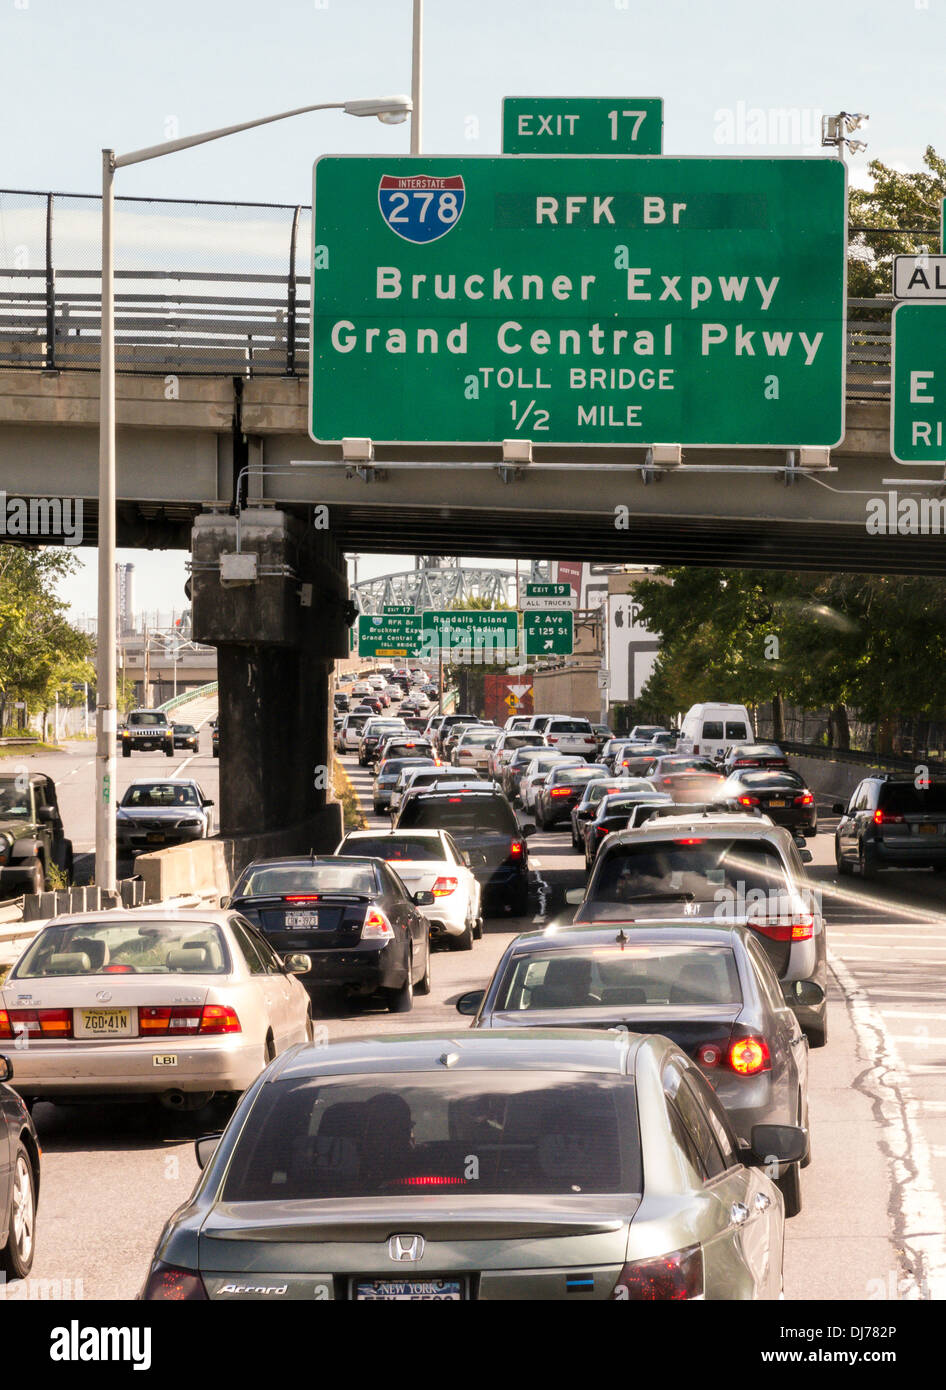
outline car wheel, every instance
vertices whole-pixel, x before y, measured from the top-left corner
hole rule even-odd
[[[377,801],[373,801],[373,809],[375,814],[379,815],[383,814],[384,809]]]
[[[525,884],[518,887],[510,900],[510,907],[512,915],[518,917],[527,915],[529,911],[529,894],[528,885]]]
[[[412,973],[413,967],[411,958],[408,964],[407,977],[403,986],[399,989],[390,989],[386,991],[387,1005],[389,1011],[393,1013],[402,1013],[411,1012],[413,1005],[413,988]]]
[[[803,1030],[812,1049],[824,1047],[828,1040],[828,1024],[826,1010],[818,1022],[804,1025]]]
[[[860,845],[859,856],[860,870],[862,878],[866,880],[871,880],[877,877],[878,869],[875,851],[871,847]]]
[[[465,924],[463,932],[458,936],[450,937],[451,949],[458,951],[467,951],[472,949],[474,937],[474,931],[472,925],[468,918]]]
[[[431,959],[430,940],[428,935],[426,947],[426,959],[425,972],[421,980],[414,985],[414,991],[419,995],[429,995],[431,991]]]
[[[802,1204],[800,1166],[797,1162],[789,1165],[788,1171],[775,1181],[783,1196],[785,1207],[785,1217],[790,1218],[796,1216],[801,1212]]]
[[[484,927],[484,920],[481,912],[476,919],[473,928],[473,937],[478,940],[482,938]]]
[[[122,746],[122,756],[126,758],[131,757],[131,751],[130,747],[126,747]]]
[[[853,866],[842,857],[839,842],[836,836],[835,845],[835,855],[836,865],[839,876],[850,876],[853,872]]]
[[[33,1171],[28,1154],[23,1144],[19,1143],[16,1148],[12,1173],[11,1209],[6,1246],[0,1252],[0,1269],[10,1279],[22,1279],[28,1275],[32,1266],[35,1242],[35,1215],[36,1207]]]

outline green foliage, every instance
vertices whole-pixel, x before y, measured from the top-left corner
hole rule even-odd
[[[874,184],[870,190],[851,189],[849,201],[849,225],[870,230],[850,233],[848,291],[851,298],[864,298],[891,293],[891,259],[898,254],[917,254],[924,247],[933,252],[939,251],[940,219],[940,201],[946,194],[946,161],[929,145],[924,154],[925,171],[904,174],[875,159],[869,162],[868,169]],[[893,235],[869,229],[893,227],[911,228],[914,233]]]
[[[81,697],[74,684],[94,679],[91,663],[92,640],[67,620],[65,603],[56,592],[56,584],[74,572],[78,564],[73,553],[53,548],[34,549],[13,545],[0,546],[0,723],[13,700],[24,700],[31,709],[49,710],[58,695],[60,703],[73,704]]]

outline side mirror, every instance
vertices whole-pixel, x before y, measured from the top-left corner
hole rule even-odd
[[[787,1004],[792,1005],[818,1006],[825,1000],[825,991],[817,982],[809,980],[798,980],[784,985],[783,996]]]
[[[212,806],[215,804],[213,799],[204,799],[203,806],[207,807]]]
[[[521,829],[521,835],[523,839],[527,839],[535,833],[536,827],[531,825],[527,825]]]
[[[485,995],[485,990],[472,990],[461,995],[456,1002],[456,1008],[459,1013],[466,1016],[474,1016],[478,1011]]]
[[[292,975],[300,975],[309,973],[312,968],[312,963],[309,955],[302,953],[295,953],[284,957],[286,972]]]
[[[575,888],[577,889],[568,890],[565,895],[565,899],[568,904],[577,906],[584,902],[585,898],[585,890],[582,888]]]
[[[199,1168],[203,1170],[212,1157],[222,1136],[222,1131],[199,1137],[195,1141],[195,1156]]]
[[[52,822],[56,820],[56,812],[54,808],[50,806],[45,805],[38,808],[38,820],[41,822]]]
[[[0,1055],[0,1083],[9,1082],[13,1076],[13,1065],[11,1059],[5,1055]]]
[[[846,811],[846,807],[844,803],[837,802],[832,804],[832,813],[834,814],[843,816]]]
[[[228,908],[232,900],[229,895],[223,895],[220,899],[220,908],[223,909]]]
[[[413,894],[411,900],[417,906],[421,907],[430,906],[434,904],[436,900],[432,892],[425,890],[419,890]]]
[[[808,1151],[809,1140],[807,1130],[798,1126],[774,1124],[753,1125],[751,1132],[751,1152],[744,1157],[750,1166],[763,1166],[770,1162],[785,1163],[801,1161]]]

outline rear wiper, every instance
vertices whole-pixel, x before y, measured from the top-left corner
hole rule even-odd
[[[636,895],[626,901],[642,902],[655,901],[693,901],[695,896],[692,892],[684,891],[676,892],[660,892]]]

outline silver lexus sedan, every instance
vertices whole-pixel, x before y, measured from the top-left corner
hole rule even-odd
[[[296,1049],[267,1068],[241,1100],[224,1134],[197,1140],[198,1163],[207,1164],[195,1191],[166,1224],[140,1296],[147,1300],[216,1299],[374,1301],[776,1299],[782,1291],[783,1200],[764,1165],[803,1157],[808,1137],[801,1127],[756,1126],[751,1148],[741,1145],[699,1069],[667,1038],[584,1030],[517,1030],[390,1036]]]

